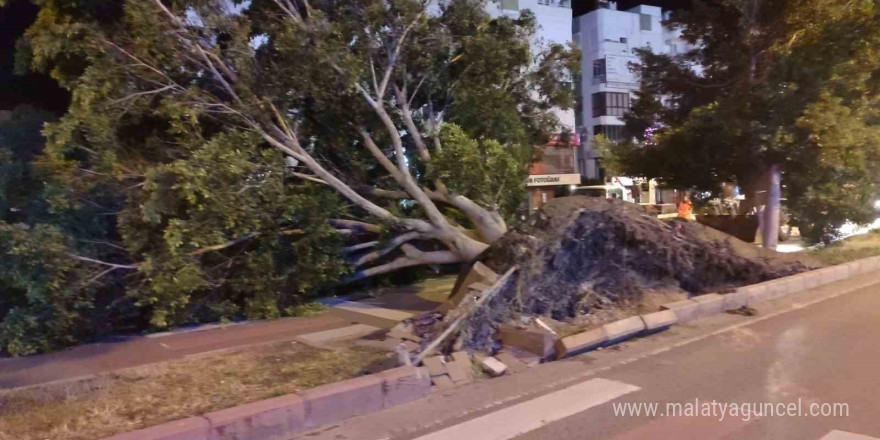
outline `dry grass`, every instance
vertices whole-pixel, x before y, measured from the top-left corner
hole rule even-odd
[[[348,348],[332,351],[315,349],[296,342],[284,342],[206,354],[163,363],[123,370],[98,379],[49,389],[32,389],[0,393],[0,440],[90,440],[254,401],[294,392],[320,385],[390,368],[395,365],[386,352],[360,347]]]
[[[828,265],[834,265],[869,257],[880,255],[880,230],[875,230],[868,233],[851,237],[829,245],[818,248],[809,252],[811,256]]]

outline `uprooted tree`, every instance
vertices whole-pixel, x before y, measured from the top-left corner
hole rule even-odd
[[[156,327],[190,322],[205,309],[214,317],[275,317],[285,305],[280,291],[299,295],[340,277],[360,279],[411,266],[469,261],[502,235],[524,195],[523,183],[535,144],[544,143],[557,125],[552,109],[573,105],[570,76],[579,64],[575,50],[536,41],[534,16],[491,18],[482,0],[291,0],[91,1],[40,0],[41,14],[19,45],[19,61],[48,72],[74,94],[67,115],[45,128],[46,150],[33,165],[46,180],[44,196],[54,212],[81,212],[85,206],[100,213],[80,220],[106,222],[99,235],[83,236],[81,227],[63,227],[51,255],[66,256],[77,264],[58,269],[59,293],[73,286],[121,285]]]
[[[372,249],[354,260],[363,277],[413,265],[469,261],[507,230],[500,207],[521,190],[527,156],[521,149],[552,127],[548,109],[571,102],[566,80],[576,58],[561,46],[552,46],[535,62],[529,46],[535,24],[532,17],[490,20],[480,1],[452,1],[432,13],[430,1],[301,2],[292,0],[253,2],[243,11],[226,1],[161,2],[128,2],[124,29],[108,35],[95,35],[93,43],[105,54],[93,63],[77,84],[73,112],[115,114],[102,122],[110,126],[135,106],[168,119],[167,143],[175,138],[200,139],[210,129],[212,137],[240,133],[239,143],[264,143],[282,154],[293,176],[325,185],[352,203],[354,211],[370,221],[334,219],[330,223],[346,234],[386,229],[394,233],[389,240],[358,245],[357,250]],[[54,133],[65,139],[81,127],[68,117]],[[381,199],[413,201],[416,208],[406,214]],[[411,243],[417,240],[437,240],[445,249],[423,251]],[[368,267],[387,253],[400,249],[402,255],[388,262]],[[454,208],[462,221],[443,211],[446,206]],[[461,112],[461,121],[450,116]]]

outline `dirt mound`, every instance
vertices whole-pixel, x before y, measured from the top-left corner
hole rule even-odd
[[[680,288],[692,295],[730,291],[735,287],[795,274],[817,265],[761,249],[696,223],[680,221],[665,222],[648,215],[640,206],[619,201],[585,197],[567,197],[553,200],[536,213],[529,222],[508,233],[477,258],[497,273],[503,273],[515,264],[520,270],[487,305],[474,313],[463,330],[466,345],[479,350],[492,350],[494,329],[498,324],[528,316],[546,316],[561,322],[642,301],[644,295],[670,288]]]

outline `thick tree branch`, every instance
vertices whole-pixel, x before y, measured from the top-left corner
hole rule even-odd
[[[365,254],[359,257],[352,262],[354,267],[359,267],[374,261],[389,253],[408,242],[421,237],[421,234],[417,232],[410,232],[399,235],[390,240],[388,246]]]
[[[400,108],[407,131],[412,137],[420,156],[422,160],[430,160],[430,153],[420,132],[413,119],[405,87],[404,90],[395,86],[395,94],[398,107]]]
[[[351,282],[381,274],[391,272],[402,268],[420,265],[431,264],[448,264],[457,263],[465,261],[461,256],[449,251],[438,251],[424,252],[417,249],[411,245],[406,244],[400,247],[404,251],[404,255],[390,262],[362,270],[355,273],[345,281]]]

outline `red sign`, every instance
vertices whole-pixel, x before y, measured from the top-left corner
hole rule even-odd
[[[553,135],[550,140],[546,145],[547,146],[562,147],[567,146],[572,147],[581,145],[580,135],[575,133],[569,133],[567,137],[568,137],[567,142],[563,142],[563,135],[559,134]]]

